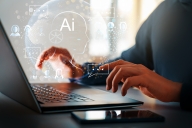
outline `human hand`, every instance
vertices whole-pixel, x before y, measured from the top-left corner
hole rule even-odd
[[[119,82],[123,82],[123,84],[121,90],[122,95],[125,96],[127,92],[127,91],[131,86],[136,87],[141,90],[144,94],[152,98],[155,98],[161,101],[165,102],[169,102],[178,101],[180,100],[179,96],[182,85],[181,83],[174,82],[167,79],[150,70],[144,66],[140,64],[134,64],[126,61],[120,60],[114,62],[101,66],[100,65],[100,69],[104,69],[105,70],[109,68],[112,71],[107,78],[106,82],[107,84],[106,89],[115,92],[118,90],[118,86]]]
[[[75,62],[72,58],[72,57],[67,49],[63,48],[60,48],[52,46],[52,47],[48,49],[43,51],[38,58],[36,64],[36,68],[38,69],[42,69],[44,61],[48,61],[52,66],[54,70],[61,69],[63,77],[68,78],[77,78],[83,75],[83,71],[80,65],[76,63]]]

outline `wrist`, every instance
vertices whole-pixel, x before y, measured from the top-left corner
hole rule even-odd
[[[74,74],[73,78],[78,78],[82,76],[83,76],[84,73],[83,68],[80,64],[75,64],[75,65],[74,69],[75,67]]]
[[[182,84],[180,83],[176,83],[173,91],[174,91],[173,95],[174,94],[173,98],[173,102],[180,102],[180,94],[182,86]]]

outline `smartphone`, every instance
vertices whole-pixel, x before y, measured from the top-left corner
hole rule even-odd
[[[94,111],[76,111],[71,113],[71,116],[78,122],[83,124],[98,123],[122,123],[139,122],[149,122],[164,121],[165,119],[164,117],[148,110],[98,110]]]

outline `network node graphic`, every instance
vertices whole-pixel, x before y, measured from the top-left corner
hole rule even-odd
[[[52,43],[56,44],[61,43],[62,39],[63,41],[63,36],[62,32],[61,32],[57,30],[52,30],[54,31],[51,31],[49,35],[49,39]]]

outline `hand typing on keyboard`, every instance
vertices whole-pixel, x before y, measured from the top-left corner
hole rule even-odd
[[[71,55],[68,50],[64,48],[52,47],[42,52],[38,58],[38,59],[36,63],[36,68],[38,69],[42,69],[44,61],[48,61],[52,66],[54,70],[61,69],[62,71],[62,76],[66,78],[77,78],[82,76],[83,75],[83,71],[81,65],[77,64],[73,59]]]

